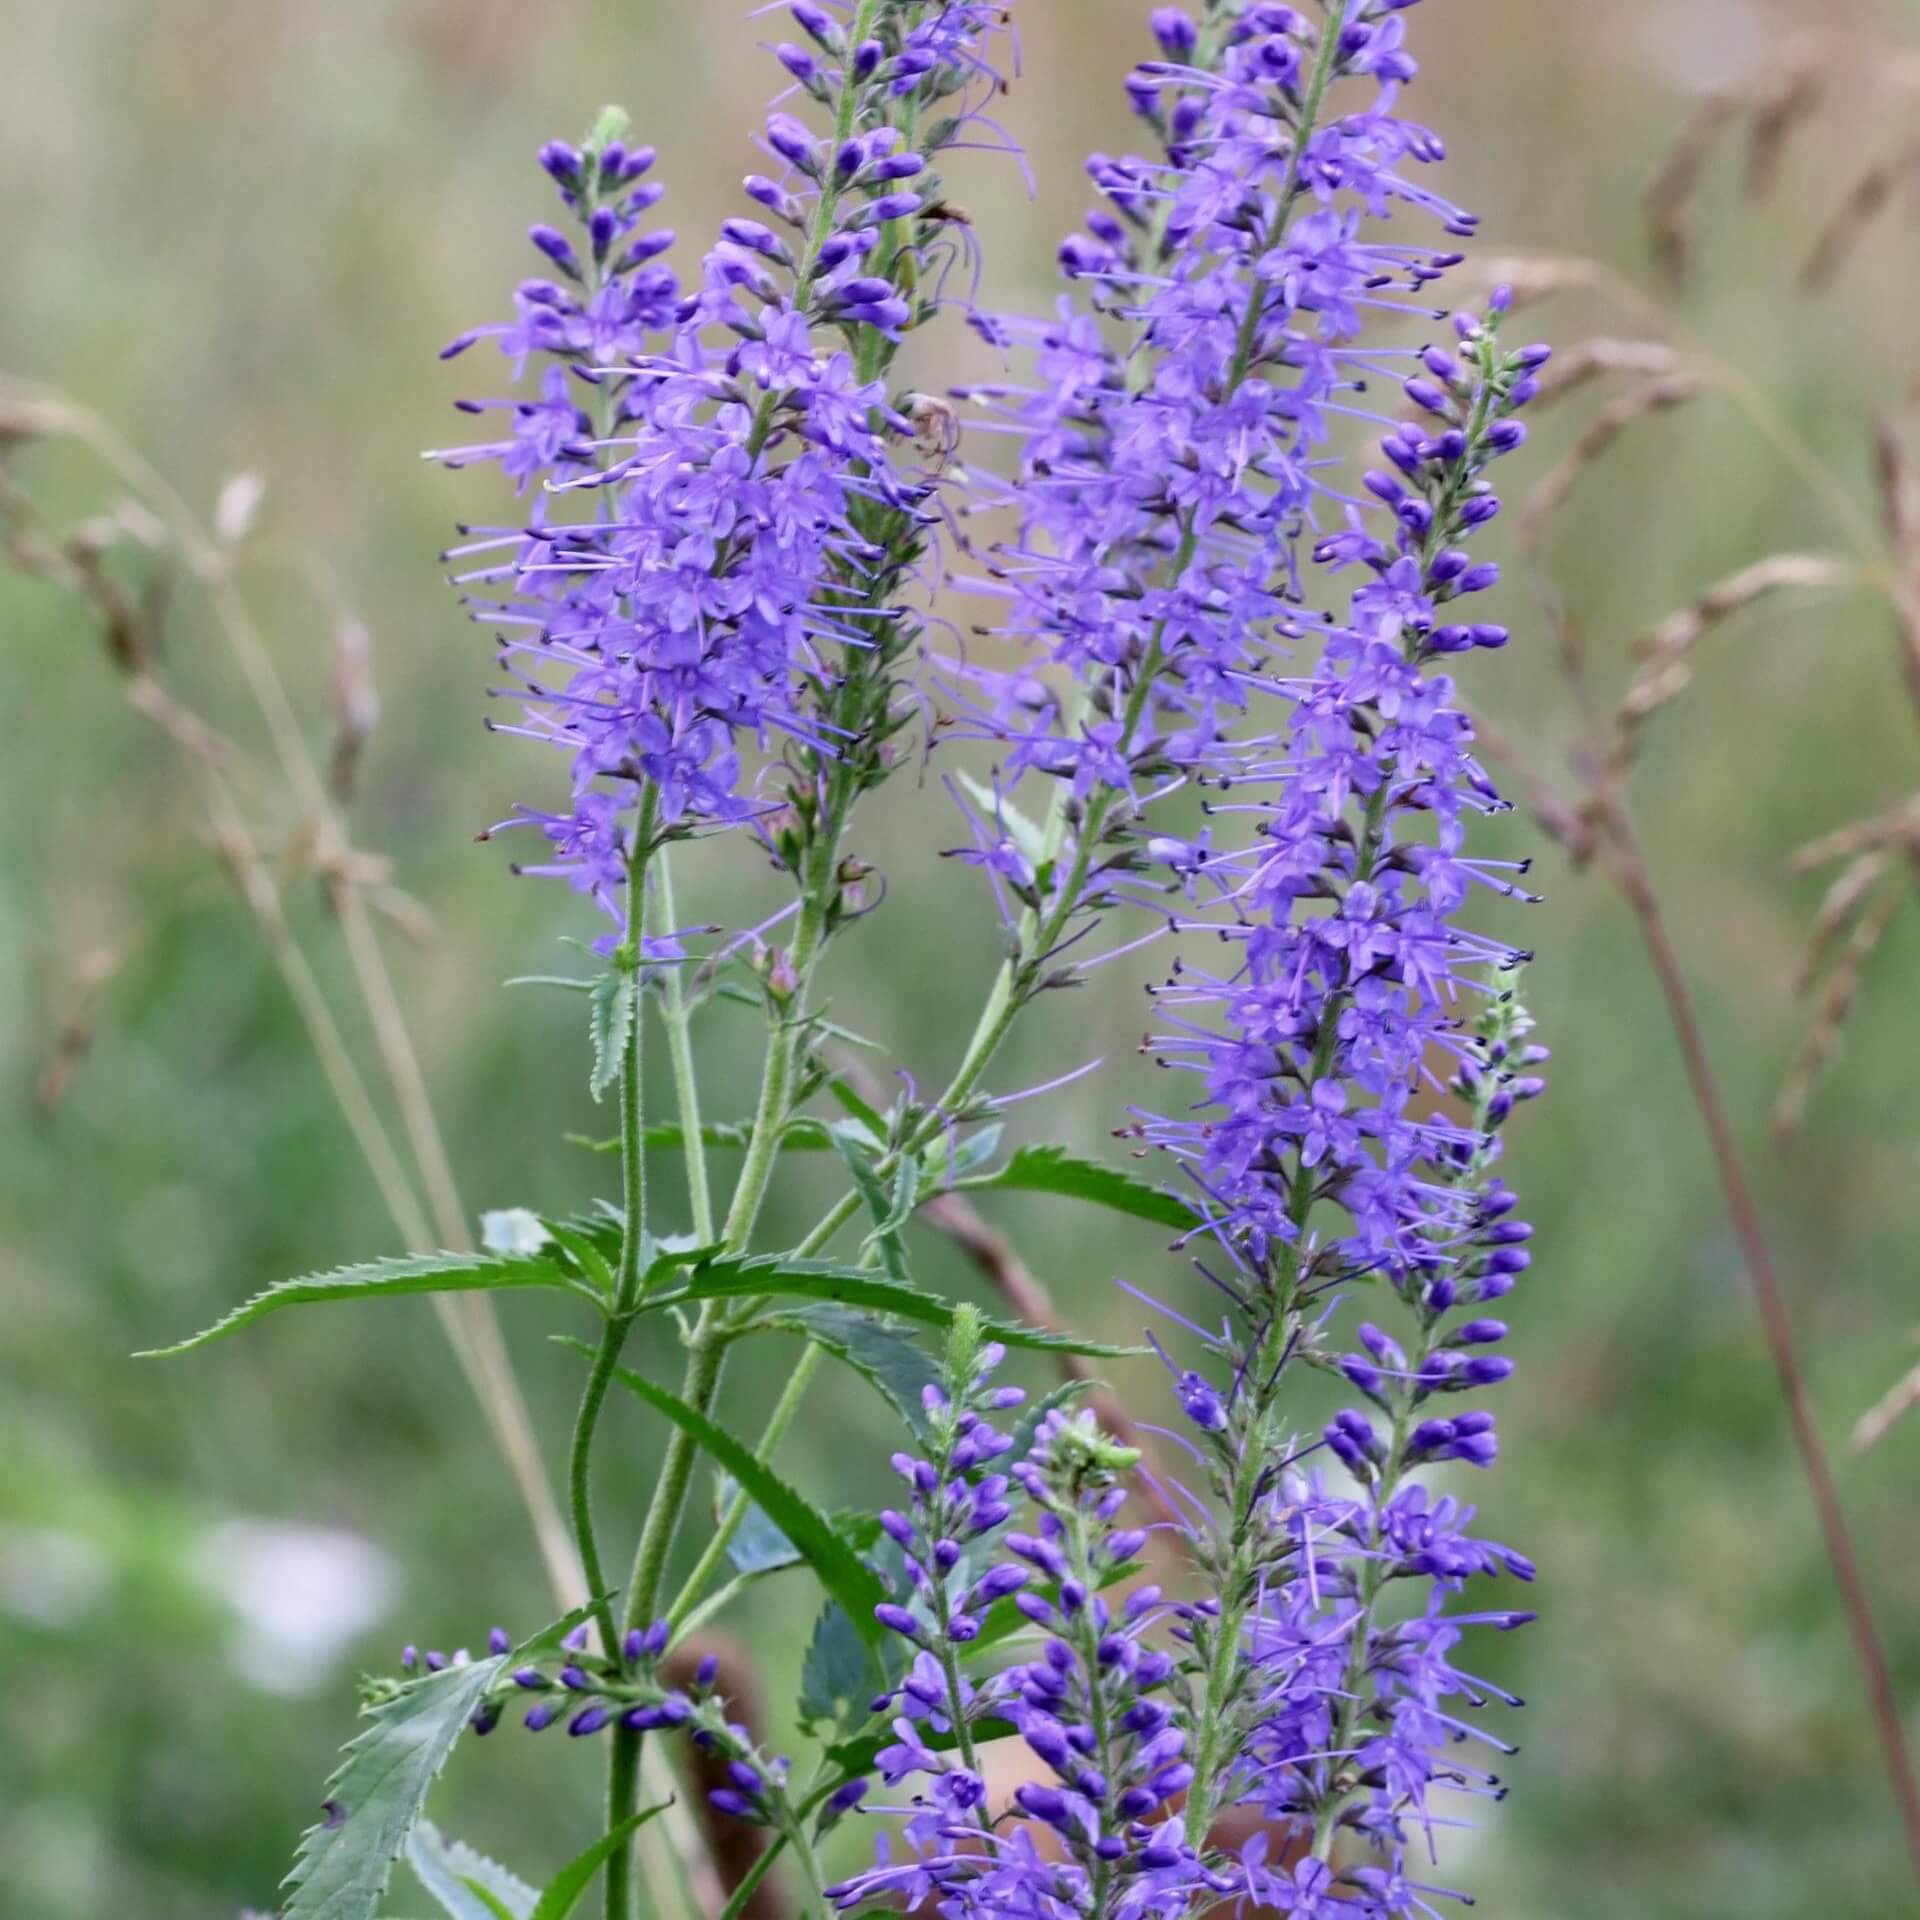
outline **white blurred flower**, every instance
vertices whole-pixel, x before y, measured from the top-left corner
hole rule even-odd
[[[393,1560],[371,1541],[350,1531],[237,1519],[209,1529],[195,1546],[194,1565],[200,1580],[232,1608],[238,1625],[230,1656],[236,1670],[260,1690],[285,1696],[317,1692],[355,1641],[388,1613],[399,1588]]]

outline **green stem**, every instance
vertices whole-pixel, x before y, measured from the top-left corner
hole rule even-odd
[[[711,1538],[665,1615],[676,1635],[688,1619],[744,1521],[751,1503],[744,1490],[735,1492]],[[770,1462],[796,1417],[807,1390],[824,1357],[826,1350],[810,1340],[805,1346],[769,1419],[756,1451],[762,1463]]]
[[[628,1629],[649,1619],[658,1597],[668,1555],[691,1482],[697,1450],[692,1439],[677,1427],[671,1436],[636,1553],[623,1617]],[[610,1749],[607,1797],[608,1832],[616,1828],[637,1810],[639,1767],[643,1735],[616,1721]],[[681,1396],[703,1413],[709,1412],[719,1380],[720,1351],[695,1328]],[[606,1920],[632,1920],[634,1908],[631,1842],[616,1849],[606,1865]],[[618,1638],[609,1649],[618,1654]]]
[[[801,1867],[810,1897],[808,1910],[825,1917],[828,1911],[822,1876],[813,1848],[804,1835],[798,1819],[783,1797],[781,1804],[783,1821],[782,1831]]]
[[[662,971],[662,1005],[677,1098],[693,1228],[698,1242],[704,1246],[713,1240],[714,1224],[698,1084],[691,1042],[691,1011],[687,1002],[682,969],[670,965]],[[671,931],[676,922],[670,858],[663,848],[656,865],[660,924]]]
[[[643,1077],[644,1009],[634,1005],[621,1074],[621,1142],[625,1222],[614,1298],[601,1336],[577,1418],[570,1459],[569,1482],[575,1531],[605,1658],[619,1659],[620,1642],[592,1517],[591,1488],[592,1450],[607,1392],[630,1329],[639,1294],[645,1208]],[[629,861],[628,963],[638,972],[644,952],[647,875],[657,798],[650,786],[644,791]],[[609,1831],[638,1807],[638,1745],[622,1748],[617,1738],[610,1761],[608,1787]],[[634,1904],[634,1851],[630,1841],[608,1858],[605,1882],[606,1920],[627,1920]]]
[[[615,1623],[592,1512],[592,1450],[606,1396],[626,1338],[637,1293],[645,1206],[642,1094],[643,1024],[636,1006],[627,1038],[620,1080],[623,1193],[626,1221],[616,1286],[576,1418],[569,1457],[568,1486],[573,1529],[603,1651],[610,1656],[616,1652]],[[637,958],[645,920],[646,871],[656,802],[651,786],[643,794],[629,865],[629,938]]]
[[[769,1844],[748,1869],[717,1920],[737,1920],[758,1887],[788,1844],[788,1835],[782,1832],[774,1835]]]

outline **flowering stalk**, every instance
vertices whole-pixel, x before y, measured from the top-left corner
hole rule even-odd
[[[789,169],[786,181],[750,175],[746,191],[773,221],[730,219],[704,263],[702,291],[684,300],[655,260],[669,235],[627,243],[655,190],[627,190],[652,163],[602,134],[582,154],[556,144],[542,156],[583,236],[536,227],[533,242],[585,298],[547,282],[522,288],[520,324],[502,331],[509,353],[551,355],[540,405],[517,409],[514,440],[487,450],[520,479],[599,493],[598,520],[553,528],[539,515],[507,568],[520,602],[481,610],[534,636],[506,650],[529,704],[526,730],[563,746],[573,758],[575,804],[568,815],[521,813],[560,853],[552,865],[620,920],[620,883],[630,900],[614,960],[635,981],[652,955],[643,931],[647,858],[655,842],[735,823],[750,826],[797,883],[792,946],[767,972],[769,1036],[755,1119],[720,1237],[729,1251],[746,1246],[759,1213],[793,1096],[815,967],[831,935],[852,913],[838,846],[855,799],[886,776],[895,715],[894,670],[913,634],[892,605],[923,548],[927,483],[895,470],[889,444],[911,430],[878,383],[902,331],[928,315],[917,274],[946,242],[927,157],[966,123],[964,110],[910,145],[925,108],[973,86],[993,11],[965,0],[864,0],[839,12],[807,1],[791,12],[814,46],[778,49],[798,88],[829,109],[833,130],[823,140],[785,112],[769,118],[765,144]],[[591,1454],[598,1412],[635,1311],[644,1234],[637,985],[628,1004],[621,1113],[627,1220],[612,1311],[589,1378],[574,1449],[575,1516],[589,1531]],[[652,1614],[693,1473],[695,1442],[676,1430],[637,1546],[622,1613],[628,1626]],[[766,806],[742,786],[729,735],[744,730],[790,743],[784,804]],[[690,1330],[683,1400],[704,1415],[719,1387],[725,1332],[710,1304]],[[633,1807],[637,1727],[616,1733],[608,1810],[617,1825]],[[567,370],[598,392],[601,430],[585,439],[567,393]],[[609,1866],[609,1913],[626,1910],[624,1856]],[[676,1039],[683,1117],[698,1101]],[[811,336],[823,324],[846,343],[823,355]],[[632,836],[622,830],[623,801],[640,807]],[[643,344],[650,330],[671,335],[664,353]],[[716,355],[715,330],[735,343]]]

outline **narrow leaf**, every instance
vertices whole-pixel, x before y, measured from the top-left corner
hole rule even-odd
[[[854,1183],[876,1225],[865,1245],[878,1245],[882,1265],[893,1282],[908,1284],[910,1274],[899,1222],[894,1220],[894,1197],[885,1186],[862,1141],[844,1126],[833,1128],[833,1137]],[[914,1165],[903,1158],[903,1172]]]
[[[627,1843],[638,1829],[664,1810],[670,1801],[640,1811],[626,1819],[569,1863],[546,1888],[528,1920],[567,1920],[599,1869],[616,1850]]]
[[[889,1135],[889,1126],[886,1117],[866,1099],[844,1076],[834,1075],[827,1080],[828,1090],[845,1111],[860,1124],[875,1146],[883,1146]]]
[[[663,1414],[726,1468],[808,1561],[828,1592],[842,1603],[867,1638],[876,1641],[886,1632],[873,1617],[873,1608],[887,1597],[878,1579],[834,1529],[825,1516],[756,1457],[748,1446],[672,1393],[628,1368],[617,1368],[615,1377],[630,1391]]]
[[[968,1190],[1018,1190],[1062,1195],[1181,1231],[1196,1225],[1197,1214],[1179,1195],[1099,1162],[1077,1157],[1058,1144],[1022,1148],[1003,1166],[988,1175],[964,1179],[957,1184]]]
[[[589,999],[593,1065],[589,1087],[596,1102],[618,1080],[624,1068],[638,1006],[638,990],[634,975],[616,970],[603,976],[593,987]]]
[[[683,1284],[646,1301],[648,1310],[708,1299],[765,1295],[835,1302],[874,1310],[943,1329],[951,1325],[955,1309],[950,1301],[867,1269],[856,1269],[776,1255],[744,1260],[724,1260],[694,1267]],[[985,1337],[1013,1347],[1104,1357],[1126,1356],[1140,1349],[1087,1342],[1018,1324],[988,1320],[982,1325]]]
[[[529,1920],[538,1894],[506,1869],[459,1841],[448,1841],[433,1823],[423,1820],[414,1827],[406,1842],[407,1862],[425,1890],[443,1907],[452,1920],[494,1920],[503,1913],[510,1920]]]
[[[255,1295],[206,1330],[174,1345],[142,1352],[134,1357],[167,1357],[192,1350],[224,1337],[284,1307],[305,1303],[448,1292],[535,1288],[572,1289],[576,1283],[547,1254],[505,1255],[447,1252],[391,1258],[283,1281]]]
[[[464,1727],[513,1657],[505,1655],[444,1669],[409,1684],[369,1713],[371,1724],[349,1744],[341,1765],[328,1782],[322,1820],[303,1837],[294,1866],[284,1884],[290,1893],[282,1920],[373,1920],[398,1855],[421,1814],[429,1790]]]

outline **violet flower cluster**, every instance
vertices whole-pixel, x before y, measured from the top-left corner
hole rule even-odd
[[[1407,1],[1331,0],[1318,27],[1294,6],[1255,4],[1153,14],[1161,56],[1138,67],[1129,90],[1162,155],[1091,163],[1108,206],[1062,249],[1062,267],[1092,298],[995,336],[1029,350],[1032,380],[972,390],[1020,440],[1020,530],[989,569],[1019,665],[947,664],[969,731],[1000,747],[996,804],[976,809],[973,859],[991,872],[1032,981],[1075,919],[1142,893],[1149,867],[1195,903],[1182,925],[1229,956],[1217,969],[1182,958],[1160,996],[1162,1064],[1197,1075],[1195,1104],[1128,1130],[1179,1163],[1225,1312],[1176,1382],[1210,1500],[1182,1492],[1207,1597],[1171,1607],[1181,1710],[1160,1730],[1189,1791],[1178,1822],[1117,1800],[1099,1651],[1138,1677],[1103,1618],[1088,1666],[1067,1633],[1010,1684],[1067,1734],[1028,1740],[1061,1778],[1023,1811],[1058,1831],[1070,1866],[998,1828],[990,1845],[927,1836],[918,1862],[850,1883],[938,1895],[947,1914],[1180,1915],[1241,1895],[1280,1911],[1374,1919],[1432,1911],[1436,1792],[1499,1793],[1476,1752],[1502,1744],[1473,1717],[1501,1691],[1454,1663],[1466,1628],[1519,1626],[1530,1614],[1455,1607],[1475,1576],[1533,1577],[1525,1557],[1471,1533],[1472,1511],[1412,1476],[1437,1463],[1492,1464],[1494,1417],[1464,1400],[1509,1375],[1494,1305],[1528,1266],[1528,1230],[1495,1170],[1508,1115],[1543,1088],[1510,977],[1526,956],[1460,918],[1475,892],[1525,900],[1512,867],[1468,850],[1469,821],[1501,807],[1443,663],[1508,638],[1470,609],[1499,573],[1466,549],[1499,510],[1486,469],[1519,446],[1544,349],[1502,346],[1506,297],[1453,317],[1450,343],[1396,352],[1359,341],[1368,310],[1425,314],[1426,288],[1460,256],[1387,239],[1375,226],[1406,208],[1463,237],[1473,221],[1405,175],[1443,151],[1434,134],[1398,117]],[[1363,1399],[1306,1442],[1282,1427],[1280,1383],[1297,1363],[1337,1374]],[[1325,446],[1335,417],[1377,422],[1383,461],[1352,490]],[[1027,775],[1053,782],[1049,856],[1010,824],[1010,792]],[[1362,1287],[1396,1301],[1406,1328],[1336,1332],[1338,1306]],[[1199,840],[1164,831],[1152,815],[1182,786],[1213,793]],[[1267,1824],[1237,1855],[1222,1853],[1215,1820],[1239,1806]],[[1398,382],[1409,417],[1378,414],[1363,397],[1384,377]],[[1339,608],[1317,607],[1319,578],[1361,571]],[[1092,1566],[1049,1567],[1090,1608]],[[1357,83],[1373,85],[1373,104],[1335,112]]]
[[[1445,665],[1508,638],[1472,608],[1499,576],[1468,544],[1499,512],[1488,469],[1518,445],[1544,350],[1503,345],[1504,295],[1418,349],[1367,342],[1369,315],[1448,319],[1427,302],[1474,221],[1412,178],[1443,146],[1400,112],[1410,0],[1325,0],[1319,16],[1272,0],[1214,0],[1152,13],[1157,50],[1127,86],[1157,156],[1094,157],[1101,207],[1059,255],[1072,290],[1046,322],[978,321],[1027,375],[964,391],[1020,448],[1012,478],[962,477],[1018,524],[984,569],[1015,665],[937,661],[949,736],[994,743],[995,787],[971,805],[972,844],[1016,941],[1002,1012],[1077,969],[1057,959],[1109,907],[1143,903],[1192,942],[1161,989],[1155,1052],[1193,1101],[1126,1130],[1179,1168],[1221,1314],[1173,1370],[1197,1484],[1173,1487],[1198,1598],[1134,1581],[1149,1535],[1124,1514],[1137,1457],[1085,1416],[1051,1411],[1022,1446],[995,1421],[1021,1401],[963,1311],[885,1534],[901,1573],[876,1619],[912,1648],[904,1676],[873,1704],[894,1737],[870,1751],[906,1845],[828,1892],[837,1904],[933,1902],[954,1920],[1177,1920],[1234,1900],[1321,1920],[1431,1915],[1445,1796],[1498,1794],[1480,1711],[1503,1694],[1461,1664],[1464,1633],[1532,1617],[1462,1600],[1471,1581],[1534,1571],[1422,1472],[1495,1460],[1495,1421],[1476,1399],[1511,1372],[1494,1307],[1527,1268],[1529,1232],[1497,1172],[1504,1122],[1543,1087],[1511,978],[1525,954],[1467,924],[1476,898],[1525,899],[1514,869],[1468,846],[1474,818],[1501,808]],[[929,167],[975,125],[999,7],[897,0],[840,8],[791,6],[810,44],[777,50],[797,92],[829,108],[830,134],[776,111],[765,138],[783,173],[746,182],[761,218],[729,220],[688,290],[663,267],[650,159],[610,133],[543,154],[576,232],[533,231],[559,278],[526,283],[500,342],[517,367],[542,359],[540,399],[512,405],[510,437],[448,457],[496,460],[536,497],[530,527],[478,530],[475,613],[499,629],[522,731],[568,753],[570,805],[516,816],[551,843],[538,864],[594,898],[630,942],[631,886],[660,839],[743,823],[815,894],[838,883],[806,866],[886,767],[917,632],[897,603],[929,545],[938,476],[907,457],[931,405],[887,390],[893,350],[970,244]],[[652,1628],[613,1659],[522,1671],[531,1726],[687,1728],[729,1762],[721,1809],[798,1836],[784,1765],[759,1754],[708,1690],[661,1687]],[[1281,1385],[1304,1366],[1336,1378],[1356,1399],[1312,1438],[1286,1427]],[[1041,1772],[993,1806],[977,1744],[1011,1730]],[[1379,431],[1380,464],[1352,480],[1332,449],[1339,422]],[[806,1802],[828,1822],[872,1798],[863,1768]],[[1038,837],[1015,800],[1029,780],[1049,793]],[[1384,1304],[1347,1334],[1341,1307],[1364,1289]],[[1229,1848],[1219,1822],[1235,1811],[1255,1837]],[[1198,795],[1205,831],[1176,830]]]
[[[989,57],[1002,10],[981,0],[892,0],[859,10],[872,32],[849,45],[848,6],[792,6],[806,43],[777,46],[795,104],[816,102],[832,116],[825,132],[783,109],[768,116],[762,141],[771,171],[745,180],[755,216],[727,219],[689,287],[664,264],[675,236],[642,225],[660,198],[652,149],[630,147],[609,120],[582,149],[552,142],[540,156],[558,191],[566,226],[535,225],[529,237],[551,272],[519,286],[514,320],[461,335],[447,355],[494,336],[519,378],[538,365],[538,398],[462,403],[506,416],[503,438],[443,454],[449,465],[496,461],[534,501],[528,526],[474,528],[454,552],[475,618],[495,629],[516,718],[500,728],[558,746],[570,762],[571,797],[554,811],[522,806],[509,824],[537,829],[549,846],[520,870],[564,877],[625,931],[630,872],[659,839],[748,822],[796,869],[830,773],[870,781],[894,724],[891,669],[914,638],[893,601],[924,547],[931,480],[911,455],[916,424],[898,409],[883,377],[903,332],[928,317],[966,236],[939,196],[938,150],[966,138],[995,79]]]

